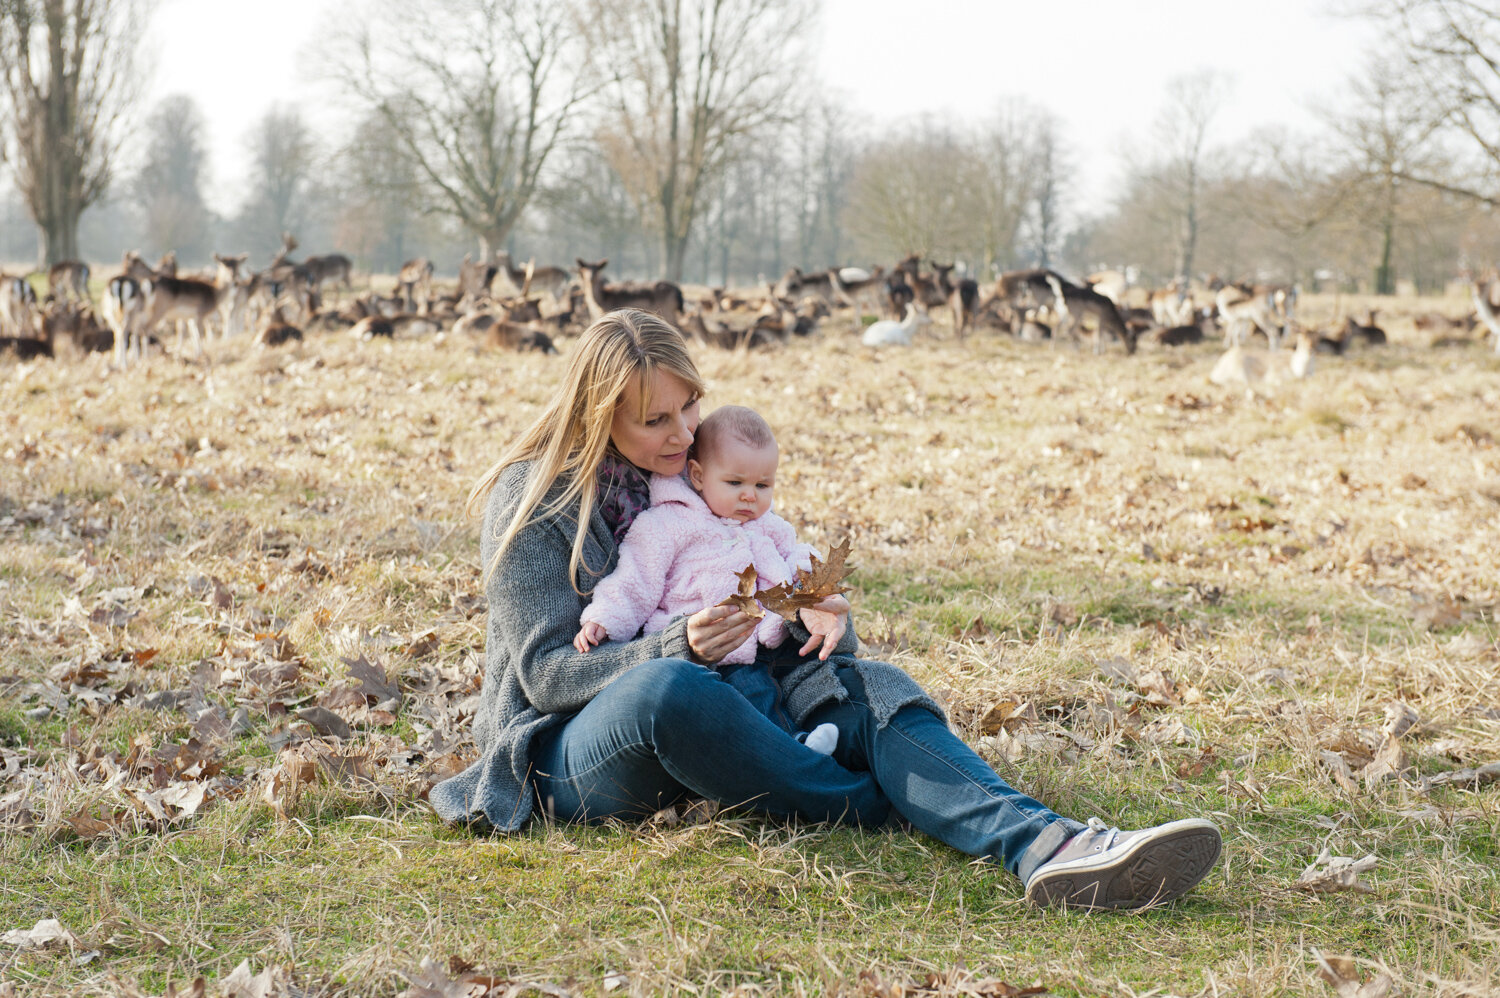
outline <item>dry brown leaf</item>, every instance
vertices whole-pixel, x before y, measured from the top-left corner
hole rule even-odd
[[[813,608],[825,598],[849,592],[850,588],[840,584],[855,568],[845,563],[850,549],[850,542],[846,538],[830,551],[826,564],[815,555],[811,556],[811,567],[809,571],[798,570],[791,584],[782,584],[756,594],[757,598],[768,611],[777,613],[788,621],[795,620],[799,610]]]
[[[1147,703],[1157,706],[1169,707],[1180,705],[1175,685],[1169,673],[1162,670],[1148,670],[1139,674],[1135,681],[1136,686]]]
[[[737,574],[738,582],[738,590],[724,599],[718,605],[735,607],[749,616],[757,620],[764,618],[765,610],[757,603],[758,572],[752,563]]]
[[[1358,788],[1354,780],[1353,771],[1342,755],[1325,749],[1320,751],[1320,759],[1328,769],[1334,781],[1340,788],[1349,793],[1356,793]]]
[[[449,977],[435,960],[423,958],[418,971],[401,973],[411,985],[397,998],[482,998],[494,991],[508,989],[511,982],[491,976],[474,974],[471,965],[455,957],[450,960],[450,966],[465,968],[456,971],[459,975],[457,979]]]
[[[0,944],[15,946],[23,950],[38,950],[54,947],[76,948],[80,941],[56,919],[39,920],[31,929],[9,930],[0,935]]]
[[[1408,760],[1398,738],[1386,733],[1371,762],[1361,770],[1361,775],[1367,784],[1397,778],[1409,768]]]
[[[1397,701],[1392,701],[1386,705],[1383,729],[1389,736],[1399,739],[1405,735],[1415,726],[1419,724],[1419,716],[1415,709],[1405,703]]]
[[[266,967],[261,973],[252,975],[248,960],[244,960],[219,983],[222,998],[278,998],[292,994],[289,977],[285,969]]]
[[[1373,893],[1372,888],[1360,881],[1359,875],[1375,867],[1378,861],[1373,854],[1357,860],[1352,858],[1333,856],[1326,847],[1310,865],[1306,867],[1293,886],[1306,891],[1326,893],[1351,890],[1362,893]]]
[[[308,723],[319,735],[340,739],[348,739],[353,734],[349,725],[343,718],[322,706],[315,706],[297,711],[298,718]]]
[[[357,658],[345,660],[349,667],[349,677],[370,706],[389,704],[399,705],[402,699],[402,694],[397,684],[389,679],[382,667],[369,661],[363,654]]]
[[[1393,982],[1389,975],[1382,971],[1368,982],[1361,982],[1355,961],[1351,957],[1320,954],[1315,948],[1313,954],[1319,965],[1318,975],[1334,989],[1339,998],[1384,998],[1392,990]]]

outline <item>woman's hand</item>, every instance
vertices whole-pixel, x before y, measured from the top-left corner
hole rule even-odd
[[[736,607],[717,605],[702,609],[687,619],[687,640],[694,659],[701,664],[711,665],[720,661],[752,635],[758,621]]]
[[[801,621],[811,634],[810,638],[798,653],[805,656],[817,648],[819,660],[827,660],[846,631],[851,607],[847,600],[839,594],[824,599],[813,608],[805,608],[800,611]]]

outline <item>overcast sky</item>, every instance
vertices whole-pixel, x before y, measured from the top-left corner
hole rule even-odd
[[[1301,129],[1316,127],[1309,107],[1332,102],[1367,55],[1375,35],[1365,23],[1331,15],[1331,0],[1259,0],[1255,4],[1168,0],[1141,4],[1107,0],[1054,0],[1036,4],[994,0],[826,0],[808,77],[833,89],[877,128],[896,128],[914,116],[937,112],[961,121],[979,120],[1007,97],[1023,97],[1054,112],[1062,120],[1076,173],[1075,196],[1088,209],[1102,208],[1119,178],[1120,151],[1145,142],[1170,78],[1207,67],[1228,73],[1234,82],[1229,101],[1216,120],[1216,140],[1239,140],[1256,127],[1280,123]],[[213,184],[209,200],[219,211],[233,211],[245,172],[244,132],[275,101],[299,104],[323,130],[337,130],[341,117],[328,107],[328,90],[315,77],[317,33],[331,18],[358,7],[350,0],[258,0],[253,5],[207,0],[162,0],[148,56],[155,66],[145,106],[170,93],[190,93],[208,117]]]

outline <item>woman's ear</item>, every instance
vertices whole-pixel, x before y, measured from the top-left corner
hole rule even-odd
[[[702,466],[696,459],[689,459],[687,463],[689,479],[691,485],[695,491],[702,491],[703,487],[704,475]]]

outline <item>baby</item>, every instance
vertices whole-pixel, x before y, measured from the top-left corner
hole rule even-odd
[[[617,568],[597,585],[591,603],[584,609],[574,645],[582,653],[609,637],[627,640],[643,629],[650,634],[664,628],[671,619],[718,603],[739,589],[738,573],[753,563],[761,589],[791,581],[796,569],[808,569],[814,548],[797,542],[792,525],[771,511],[779,453],[771,428],[756,412],[740,405],[717,408],[700,423],[687,468],[688,478],[653,475],[650,482],[651,507],[637,516],[621,544]],[[790,732],[793,726],[779,705],[779,691],[768,664],[756,660],[758,647],[776,648],[788,637],[784,620],[768,612],[748,639],[718,662],[722,675],[763,713]],[[826,756],[837,747],[838,728],[824,723],[798,739]]]

